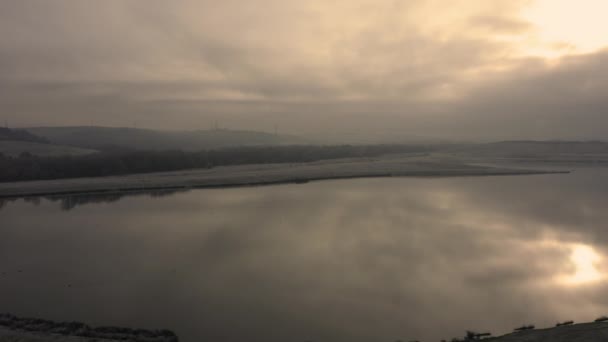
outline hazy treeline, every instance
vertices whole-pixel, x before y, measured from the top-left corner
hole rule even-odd
[[[24,141],[42,143],[50,143],[47,139],[37,136],[25,130],[13,129],[6,128],[4,127],[0,127],[0,141],[4,140],[19,141]]]
[[[430,151],[431,147],[423,145],[379,145],[357,146],[346,145],[340,146],[295,146],[239,147],[195,152],[173,151],[139,151],[103,152],[82,156],[40,157],[25,153],[17,157],[11,157],[0,154],[0,181],[4,182],[11,181],[89,177],[181,170],[195,168],[210,168],[215,166],[266,163],[279,163],[306,162],[329,159],[356,157],[370,157],[393,153],[409,153]]]

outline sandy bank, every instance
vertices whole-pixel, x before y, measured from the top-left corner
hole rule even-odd
[[[205,188],[262,185],[289,183],[304,183],[309,181],[368,177],[439,177],[462,176],[516,175],[554,173],[558,171],[513,169],[465,164],[450,160],[438,160],[430,158],[399,156],[390,157],[332,160],[309,163],[249,165],[218,167],[210,169],[197,169],[180,171],[105,177],[0,183],[0,198],[27,196],[58,195],[84,193],[97,193],[127,191],[192,188]]]

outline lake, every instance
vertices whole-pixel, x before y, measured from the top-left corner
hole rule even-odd
[[[503,334],[524,323],[544,327],[566,320],[587,321],[608,313],[608,263],[604,261],[608,251],[608,169],[588,168],[569,174],[487,177],[358,179],[275,186],[204,190],[170,193],[90,196],[4,201],[0,211],[0,312],[58,320],[78,320],[93,325],[113,325],[144,328],[166,328],[174,330],[183,341],[386,341],[407,340],[437,341],[463,335],[466,329]]]

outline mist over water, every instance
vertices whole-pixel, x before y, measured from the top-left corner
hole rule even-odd
[[[173,329],[183,341],[347,341],[441,340],[463,335],[466,328],[502,334],[524,323],[547,327],[564,320],[588,321],[608,312],[607,254],[608,190],[608,169],[581,169],[571,174],[553,175],[418,179],[414,178],[369,179],[315,182],[309,184],[193,191],[159,196],[135,196],[99,198],[5,202],[0,211],[0,311],[59,320],[80,320],[91,324]]]

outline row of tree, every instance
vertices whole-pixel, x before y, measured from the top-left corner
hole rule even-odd
[[[0,154],[0,182],[104,176],[169,171],[197,168],[210,168],[214,166],[267,163],[287,163],[308,162],[327,159],[362,157],[370,157],[393,153],[399,153],[428,152],[432,147],[421,145],[380,145],[358,146],[345,145],[341,146],[297,146],[238,147],[196,152],[172,151],[138,151],[104,152],[81,156],[42,157],[24,153],[17,157],[11,157]]]

